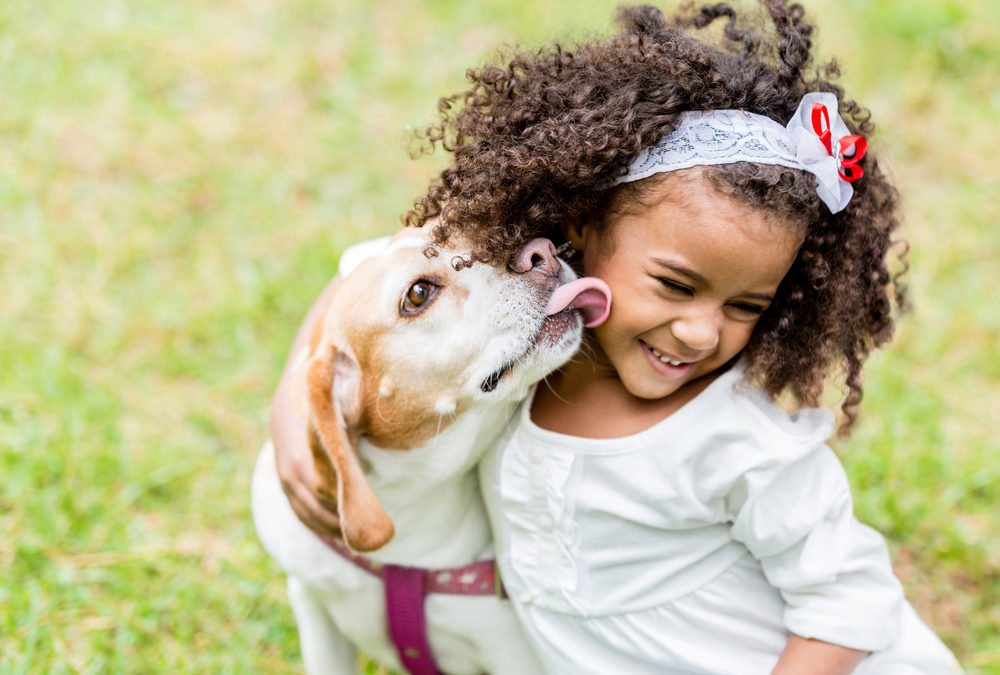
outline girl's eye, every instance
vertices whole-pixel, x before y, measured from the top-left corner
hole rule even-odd
[[[764,307],[763,306],[747,303],[731,303],[730,306],[738,312],[756,317],[761,315],[764,311]]]
[[[438,286],[426,280],[420,280],[411,285],[404,296],[401,308],[401,314],[414,313],[424,308],[427,304],[438,288]]]
[[[686,295],[693,295],[693,291],[688,287],[665,278],[660,278],[659,281],[669,290]]]

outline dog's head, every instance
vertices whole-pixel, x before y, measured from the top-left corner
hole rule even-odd
[[[405,450],[423,445],[466,408],[481,403],[504,403],[524,396],[531,385],[564,363],[579,346],[584,320],[591,324],[597,318],[568,309],[576,298],[597,295],[595,303],[575,302],[605,314],[610,297],[597,280],[576,281],[577,290],[553,292],[576,278],[571,269],[556,258],[550,241],[537,240],[515,255],[508,267],[500,268],[484,264],[462,265],[467,256],[460,240],[425,255],[427,227],[400,231],[382,251],[362,262],[342,280],[316,330],[305,369],[311,440],[316,458],[321,489],[337,499],[345,542],[356,551],[374,551],[392,538],[394,527],[363,476],[355,450],[356,439],[363,435],[375,446]]]

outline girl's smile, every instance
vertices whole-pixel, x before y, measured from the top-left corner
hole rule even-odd
[[[663,399],[683,389],[686,384],[710,374],[734,358],[745,347],[761,314],[767,309],[795,257],[803,235],[799,227],[718,192],[698,169],[663,174],[641,199],[642,205],[613,217],[604,229],[588,224],[567,234],[582,256],[583,274],[599,277],[609,284],[614,299],[608,321],[592,330],[593,361],[615,370],[621,395],[644,399]],[[579,376],[597,373],[591,364],[580,369]],[[565,375],[573,381],[573,366],[568,367]]]
[[[640,339],[639,342],[645,348],[647,356],[650,358],[654,369],[659,372],[665,377],[669,379],[676,379],[683,378],[694,368],[698,361],[697,360],[687,361],[672,358],[652,347]]]

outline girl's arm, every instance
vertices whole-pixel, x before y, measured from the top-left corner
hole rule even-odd
[[[743,469],[730,492],[728,505],[733,515],[730,533],[757,559],[769,584],[778,590],[785,604],[781,620],[790,634],[800,636],[789,640],[774,673],[815,672],[851,672],[854,661],[836,671],[839,659],[850,653],[859,661],[865,653],[887,649],[899,635],[904,605],[902,586],[894,576],[885,539],[855,519],[847,474],[837,456],[819,440],[832,428],[831,420],[821,412],[806,410],[795,420],[797,435],[759,447],[760,456],[781,455],[781,461],[761,462],[751,470]],[[817,663],[826,670],[813,671]],[[796,670],[805,659],[805,670]],[[819,638],[805,641],[803,635]]]
[[[814,639],[804,638],[792,633],[771,675],[850,675],[855,669],[869,653]]]
[[[340,536],[340,530],[336,504],[318,495],[313,488],[316,483],[313,460],[309,445],[306,426],[295,406],[293,371],[300,353],[307,348],[314,325],[320,318],[333,292],[340,280],[338,275],[329,283],[308,313],[297,334],[272,401],[270,420],[270,434],[275,450],[275,459],[282,487],[294,512],[303,523],[318,534],[329,536]]]

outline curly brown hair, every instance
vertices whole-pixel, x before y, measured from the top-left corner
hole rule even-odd
[[[577,222],[606,226],[646,181],[613,186],[642,148],[656,144],[676,126],[683,111],[741,108],[786,123],[810,90],[836,94],[841,115],[852,132],[869,136],[874,130],[868,111],[848,99],[832,80],[840,74],[834,61],[810,71],[812,26],[804,21],[803,7],[780,0],[763,0],[764,12],[738,12],[726,3],[687,7],[669,22],[659,10],[651,6],[622,7],[617,16],[624,30],[611,38],[586,40],[571,50],[556,44],[533,51],[514,52],[504,65],[490,63],[467,72],[470,88],[439,101],[440,121],[422,134],[429,149],[441,145],[454,159],[405,217],[406,224],[417,226],[439,217],[434,237],[441,244],[457,229],[473,240],[472,260],[504,263],[521,242],[541,235],[560,241],[564,227]],[[864,160],[864,178],[854,183],[854,195],[846,209],[834,215],[818,199],[812,174],[779,166],[741,163],[703,168],[716,190],[756,207],[776,209],[804,228],[805,238],[794,263],[742,354],[749,375],[774,397],[788,390],[800,404],[818,405],[830,373],[840,370],[844,382],[842,434],[852,427],[862,395],[861,366],[871,351],[889,340],[893,331],[892,302],[905,306],[904,289],[886,267],[897,223],[897,194],[870,150]],[[722,31],[709,29],[719,18],[726,20]],[[902,272],[906,269],[905,244],[899,254]]]

